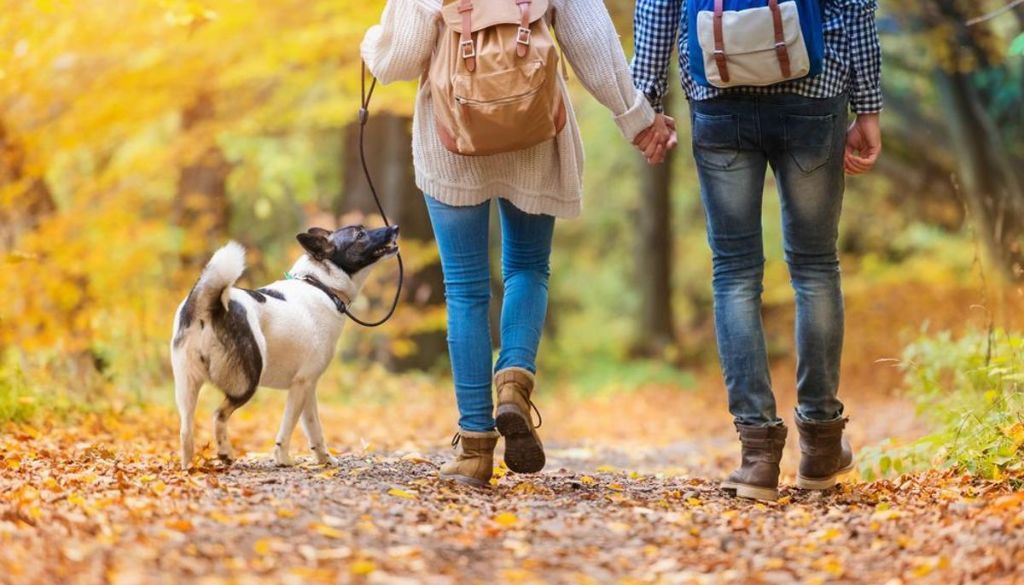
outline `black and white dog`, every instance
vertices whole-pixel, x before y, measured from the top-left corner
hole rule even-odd
[[[354,300],[374,264],[397,253],[398,226],[369,230],[357,225],[332,231],[314,228],[296,237],[306,252],[289,271],[290,278],[257,290],[233,288],[245,269],[245,250],[233,241],[216,252],[176,314],[171,347],[171,357],[180,422],[181,464],[185,470],[191,465],[194,451],[194,417],[200,387],[209,380],[226,394],[214,420],[218,456],[227,463],[233,458],[226,427],[230,414],[250,400],[259,385],[288,390],[287,405],[276,440],[274,456],[279,465],[292,465],[288,442],[299,418],[318,463],[332,462],[324,442],[315,393],[316,384],[333,357],[346,317],[343,309]]]

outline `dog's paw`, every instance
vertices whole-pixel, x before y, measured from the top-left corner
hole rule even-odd
[[[333,467],[339,465],[339,463],[337,459],[327,454],[315,453],[316,457],[317,464],[322,465]]]
[[[338,464],[337,460],[330,455],[325,446],[320,445],[318,446],[311,446],[310,449],[316,460],[317,464],[321,465],[334,466]]]
[[[290,467],[295,465],[295,461],[287,452],[280,448],[275,448],[274,459],[278,466]]]

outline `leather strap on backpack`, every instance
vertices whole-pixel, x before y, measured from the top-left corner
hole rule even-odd
[[[460,53],[469,72],[475,71],[476,67],[476,54],[475,45],[472,36],[472,24],[473,0],[460,0],[458,10],[462,18],[462,29],[460,35]]]
[[[727,59],[725,51],[724,42],[723,18],[724,14],[724,0],[715,0],[714,7],[713,29],[714,33],[714,57],[722,82],[728,83],[730,78]]]
[[[727,84],[730,80],[727,57],[724,44],[724,0],[715,0],[713,25],[714,39],[714,57],[721,81]],[[785,40],[785,33],[782,14],[778,0],[769,0],[769,7],[772,15],[775,45],[775,49],[783,78],[787,79],[792,76],[791,60]]]
[[[516,38],[517,52],[518,57],[522,58],[527,55],[531,39],[532,32],[530,26],[530,7],[532,0],[515,0],[521,12],[521,19]]]
[[[774,30],[775,44],[775,48],[780,65],[783,78],[787,79],[791,77],[791,67],[790,56],[785,41],[785,34],[782,15],[778,0],[769,0],[769,5],[772,13]]]

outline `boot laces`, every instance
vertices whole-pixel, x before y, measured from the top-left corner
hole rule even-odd
[[[531,394],[526,388],[516,382],[516,388],[522,391],[521,393],[523,398],[525,398],[529,405],[531,411],[537,415],[537,424],[533,425],[532,416],[530,421],[534,429],[539,429],[543,424],[543,418],[538,408],[531,398]]]
[[[529,400],[529,404],[533,412],[536,413],[538,422],[533,428],[536,429],[540,429],[543,423],[543,419],[541,414],[538,408],[532,400]]]
[[[453,448],[457,447],[457,446],[461,440],[462,437],[460,432],[456,432],[453,437],[451,441],[451,447]]]

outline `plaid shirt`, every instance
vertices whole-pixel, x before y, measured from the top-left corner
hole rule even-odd
[[[662,103],[667,91],[667,70],[673,48],[678,44],[682,85],[689,99],[701,101],[730,92],[744,92],[768,94],[792,93],[815,98],[828,98],[849,91],[851,108],[855,113],[873,113],[882,110],[881,73],[881,52],[874,16],[878,0],[824,0],[825,63],[822,73],[816,76],[765,87],[745,87],[718,89],[697,84],[690,75],[687,36],[686,0],[637,0],[635,12],[635,55],[631,66],[635,86],[644,92],[655,109],[662,111]]]

